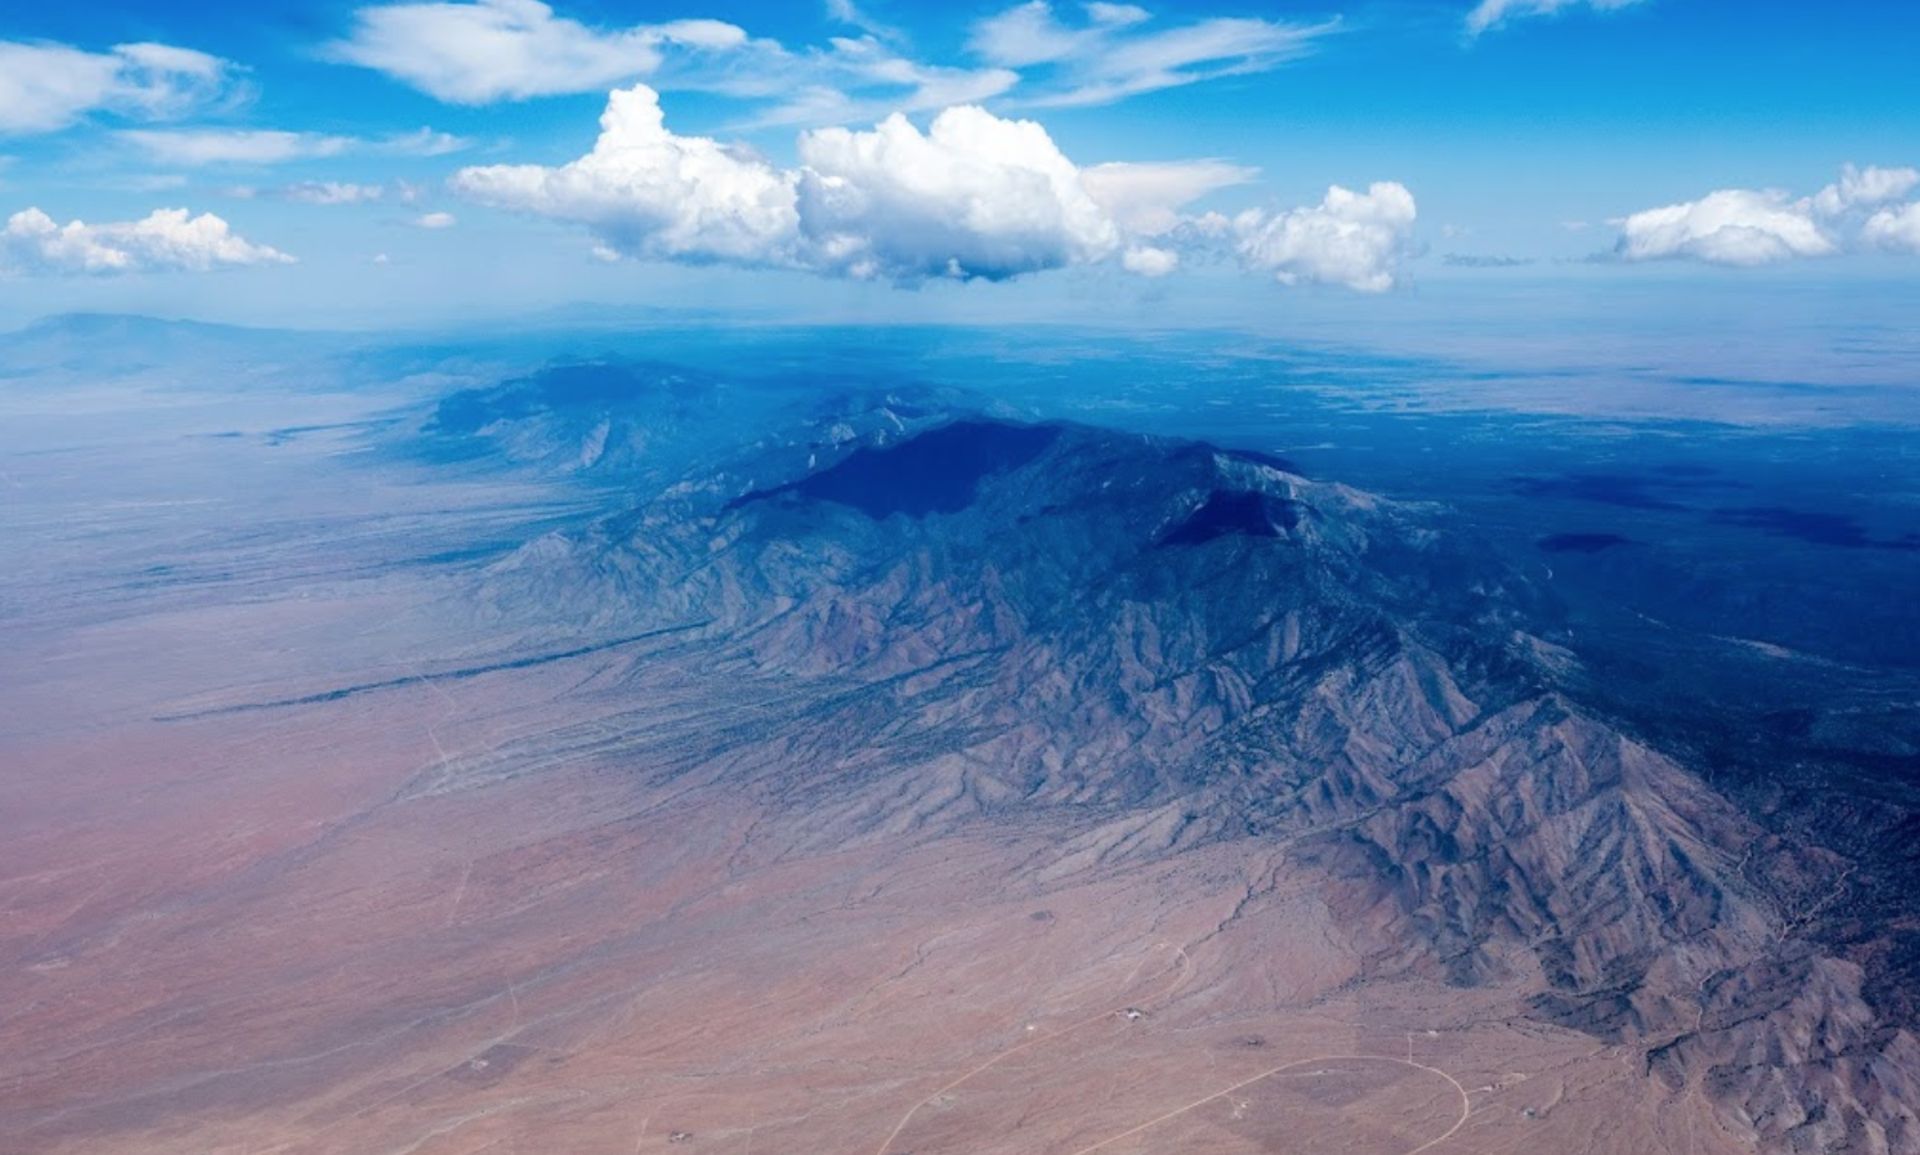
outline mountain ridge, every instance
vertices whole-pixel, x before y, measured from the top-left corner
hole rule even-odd
[[[1540,590],[1429,525],[1419,510],[1203,444],[960,411],[802,428],[772,476],[698,467],[575,538],[543,542],[489,574],[489,598],[569,601],[585,619],[711,616],[706,662],[744,684],[777,683],[810,704],[736,780],[793,815],[792,850],[1013,813],[1069,815],[1084,862],[1147,860],[1222,839],[1271,839],[1321,874],[1372,974],[1423,973],[1451,983],[1535,982],[1534,1013],[1609,1043],[1642,1047],[1647,1070],[1710,1088],[1727,1119],[1777,1150],[1908,1149],[1917,1133],[1903,1078],[1887,1066],[1913,1039],[1874,1020],[1855,968],[1794,939],[1777,878],[1757,885],[1747,862],[1763,832],[1693,774],[1568,695],[1570,656]],[[1816,855],[1784,856],[1785,888],[1815,890],[1838,866]],[[1741,1056],[1780,1055],[1781,1071],[1760,1078]],[[1767,995],[1786,980],[1804,988],[1791,1000]]]

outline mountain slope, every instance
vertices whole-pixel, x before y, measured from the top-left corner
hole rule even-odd
[[[1782,855],[1770,873],[1748,869],[1760,830],[1689,772],[1566,693],[1574,659],[1553,637],[1554,607],[1517,576],[1433,529],[1423,511],[1299,476],[1277,460],[1078,427],[920,414],[914,424],[868,416],[791,434],[808,455],[738,456],[722,469],[697,468],[583,534],[538,541],[490,573],[484,595],[499,605],[545,602],[592,621],[706,622],[698,660],[749,700],[789,704],[745,737],[728,773],[787,817],[774,835],[791,854],[996,815],[1056,815],[1082,867],[1155,859],[1226,840],[1265,840],[1317,873],[1369,977],[1417,973],[1461,985],[1529,983],[1537,1016],[1643,1051],[1647,1072],[1705,1089],[1753,1140],[1781,1150],[1914,1150],[1914,1096],[1898,1061],[1915,1043],[1860,1001],[1858,971],[1797,940],[1782,895],[1818,891],[1833,873],[1819,854]]]

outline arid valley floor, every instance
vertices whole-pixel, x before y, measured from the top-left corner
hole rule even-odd
[[[1415,982],[1359,983],[1354,935],[1280,846],[1238,844],[1164,864],[1102,868],[1052,826],[988,823],[933,837],[904,832],[845,849],[793,854],[755,833],[780,819],[703,777],[648,783],[647,769],[673,761],[675,733],[721,711],[721,696],[644,643],[547,665],[321,703],[169,724],[74,707],[76,687],[47,684],[33,714],[52,724],[9,752],[53,772],[58,791],[9,794],[6,869],[6,1130],[25,1152],[573,1152],[982,1152],[1536,1151],[1578,1141],[1586,1151],[1739,1152],[1697,1096],[1644,1078],[1640,1052],[1527,1021],[1521,987],[1473,994]],[[46,640],[64,652],[177,654],[213,635],[245,649],[267,621],[282,630],[291,608],[273,598],[245,609],[152,613]],[[300,692],[361,669],[315,670],[294,684],[219,678],[247,659],[205,652],[206,696]],[[638,663],[658,664],[644,710],[597,685]],[[300,608],[316,638],[348,633],[352,602]],[[445,769],[480,764],[499,781],[456,793],[431,788]]]

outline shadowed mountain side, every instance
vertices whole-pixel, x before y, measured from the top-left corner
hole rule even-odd
[[[504,605],[537,600],[611,627],[712,619],[702,662],[741,702],[752,736],[729,772],[791,820],[767,837],[798,853],[985,815],[1058,811],[1093,824],[1065,861],[1085,865],[1148,860],[1214,841],[1262,838],[1324,872],[1330,901],[1372,974],[1418,973],[1460,984],[1531,982],[1539,1016],[1630,1046],[1714,1092],[1732,1124],[1772,1147],[1822,1149],[1860,1134],[1898,1150],[1916,1133],[1908,1077],[1884,1060],[1914,1045],[1905,1032],[1876,1030],[1849,969],[1794,941],[1781,894],[1817,893],[1833,868],[1817,855],[1784,856],[1763,881],[1746,863],[1761,834],[1740,812],[1669,758],[1627,737],[1558,689],[1574,659],[1550,638],[1555,611],[1525,580],[1432,528],[1425,512],[1207,447],[1068,426],[1026,427],[968,417],[904,440],[890,424],[808,460],[812,469],[737,491],[737,474],[697,473],[583,534],[548,536],[492,570],[484,595]],[[1723,1010],[1729,991],[1777,989],[1782,973],[1827,979],[1797,1000],[1759,999],[1744,1016]],[[1774,1053],[1782,1072],[1762,1080],[1740,1066],[1740,1055]]]
[[[831,467],[771,490],[755,491],[729,503],[729,509],[787,494],[846,505],[879,520],[896,513],[914,517],[959,512],[972,503],[983,480],[1030,463],[1056,439],[1057,429],[975,421],[958,421],[932,429],[905,443],[877,448],[862,447]]]

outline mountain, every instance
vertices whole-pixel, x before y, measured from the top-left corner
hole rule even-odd
[[[537,468],[605,470],[623,486],[618,509],[585,528],[538,538],[477,577],[475,597],[507,616],[533,608],[601,630],[689,629],[678,659],[739,703],[739,719],[708,741],[727,783],[781,815],[771,853],[801,856],[985,820],[1050,824],[1061,832],[1064,871],[1168,862],[1226,844],[1271,848],[1316,882],[1355,959],[1350,987],[1412,975],[1461,989],[1521,988],[1532,1016],[1633,1054],[1644,1077],[1709,1096],[1729,1131],[1768,1151],[1911,1151],[1920,1147],[1914,1036],[1863,998],[1864,971],[1810,936],[1811,915],[1845,882],[1846,863],[1830,851],[1771,832],[1597,694],[1552,597],[1420,507],[1302,476],[1285,460],[1212,447],[883,395],[755,407],[744,436],[714,433],[729,406],[672,374],[625,373],[612,394],[570,367],[505,393],[443,402],[432,432],[491,437]],[[415,786],[437,793],[480,785],[443,765]]]
[[[0,1132],[20,1155],[528,1151],[785,1151],[803,1155],[1233,1155],[1285,1149],[1392,1155],[1561,1150],[1588,1155],[1915,1152],[1914,974],[1910,682],[1605,601],[1609,576],[1643,547],[1540,554],[1542,531],[1614,531],[1651,545],[1660,526],[1488,518],[1456,476],[1423,472],[1385,499],[1268,453],[1068,422],[831,362],[698,372],[646,357],[490,368],[501,352],[344,354],[384,388],[301,398],[315,423],[285,429],[286,391],[239,420],[243,390],[162,404],[105,441],[82,419],[58,453],[36,440],[8,466],[23,493],[58,480],[72,508],[15,518],[30,565],[11,585],[13,676],[5,681],[0,998]]]
[[[328,335],[256,329],[120,314],[73,313],[47,317],[18,330],[0,334],[0,369],[18,376],[63,371],[96,374],[135,374],[143,371],[274,358],[284,362],[306,354],[315,346],[343,343],[345,339]]]

